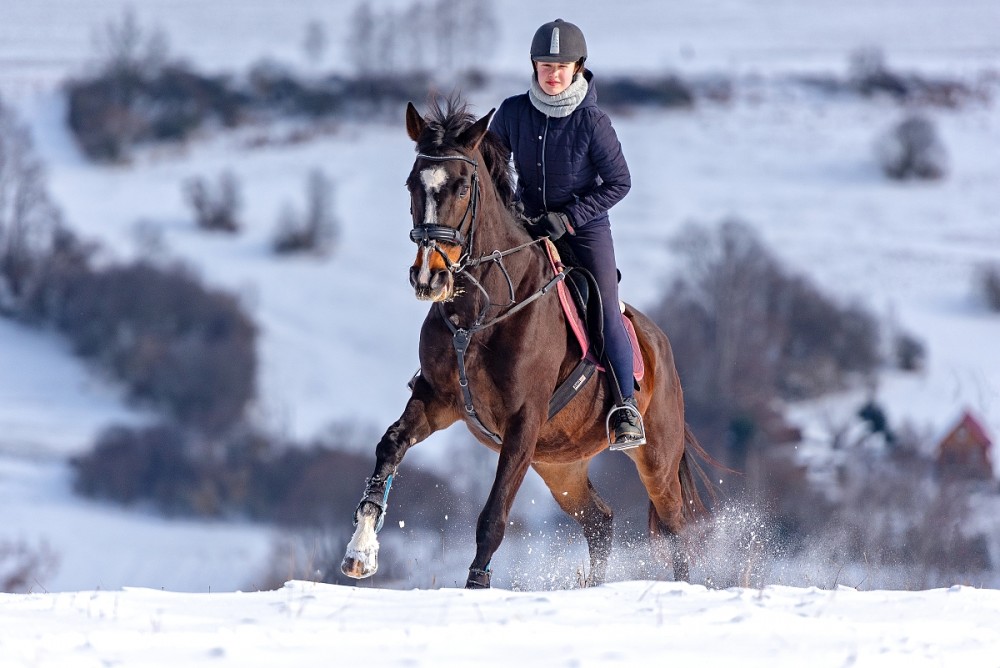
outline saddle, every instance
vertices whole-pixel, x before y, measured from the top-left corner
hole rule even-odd
[[[604,356],[603,307],[600,293],[594,277],[576,261],[568,245],[546,239],[545,246],[554,272],[567,269],[567,280],[557,284],[557,292],[568,324],[580,347],[581,358],[576,367],[557,388],[549,404],[549,419],[557,414],[579,391],[596,371],[606,371],[601,361]],[[644,365],[635,330],[623,303],[619,302],[623,322],[632,346],[635,383],[641,381],[644,375]],[[567,258],[567,264],[563,264],[563,257]]]

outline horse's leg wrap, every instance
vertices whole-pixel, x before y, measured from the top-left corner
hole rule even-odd
[[[466,589],[485,589],[490,588],[491,573],[488,565],[485,569],[470,568],[466,585]]]
[[[377,508],[377,516],[375,529],[376,533],[380,531],[383,525],[387,505],[388,497],[394,477],[394,472],[385,477],[373,476],[366,480],[366,489],[354,513],[354,526],[358,526],[358,518],[366,503],[373,505]]]

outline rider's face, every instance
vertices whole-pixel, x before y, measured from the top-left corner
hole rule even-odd
[[[535,62],[536,77],[541,88],[547,95],[556,95],[565,91],[572,82],[573,76],[577,72],[576,64],[572,62],[566,63],[540,62]]]

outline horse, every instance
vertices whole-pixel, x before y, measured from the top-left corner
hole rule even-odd
[[[532,238],[513,211],[514,185],[505,146],[488,128],[495,109],[476,121],[464,101],[449,99],[445,108],[434,100],[425,119],[410,102],[406,111],[406,130],[418,153],[406,182],[413,226],[410,235],[419,248],[409,276],[416,298],[432,302],[419,334],[419,371],[410,384],[412,392],[399,419],[388,428],[375,448],[376,465],[354,514],[355,529],[340,567],[344,574],[359,580],[377,572],[378,532],[384,522],[391,483],[407,451],[433,433],[463,421],[479,441],[499,454],[495,479],[476,526],[476,554],[469,568],[466,588],[490,587],[491,560],[501,543],[514,497],[530,467],[542,478],[559,507],[580,524],[588,546],[590,566],[585,585],[604,583],[612,544],[612,510],[599,495],[587,475],[591,460],[609,446],[604,417],[611,400],[604,382],[589,382],[550,420],[548,408],[554,390],[580,360],[580,347],[568,330],[566,316],[550,288],[559,278],[539,240]],[[675,580],[688,580],[690,568],[680,535],[686,524],[705,511],[693,472],[706,479],[696,457],[710,460],[685,423],[682,390],[667,335],[643,314],[627,304],[624,313],[634,324],[646,374],[635,396],[646,427],[647,444],[624,451],[635,465],[649,498],[649,530],[657,558],[672,563]]]

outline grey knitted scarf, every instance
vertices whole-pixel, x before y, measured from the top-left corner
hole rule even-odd
[[[548,95],[541,88],[534,75],[531,80],[531,87],[529,91],[529,98],[533,106],[548,117],[561,118],[569,116],[579,105],[583,100],[590,85],[584,76],[577,74],[571,84],[562,92],[556,95]]]

